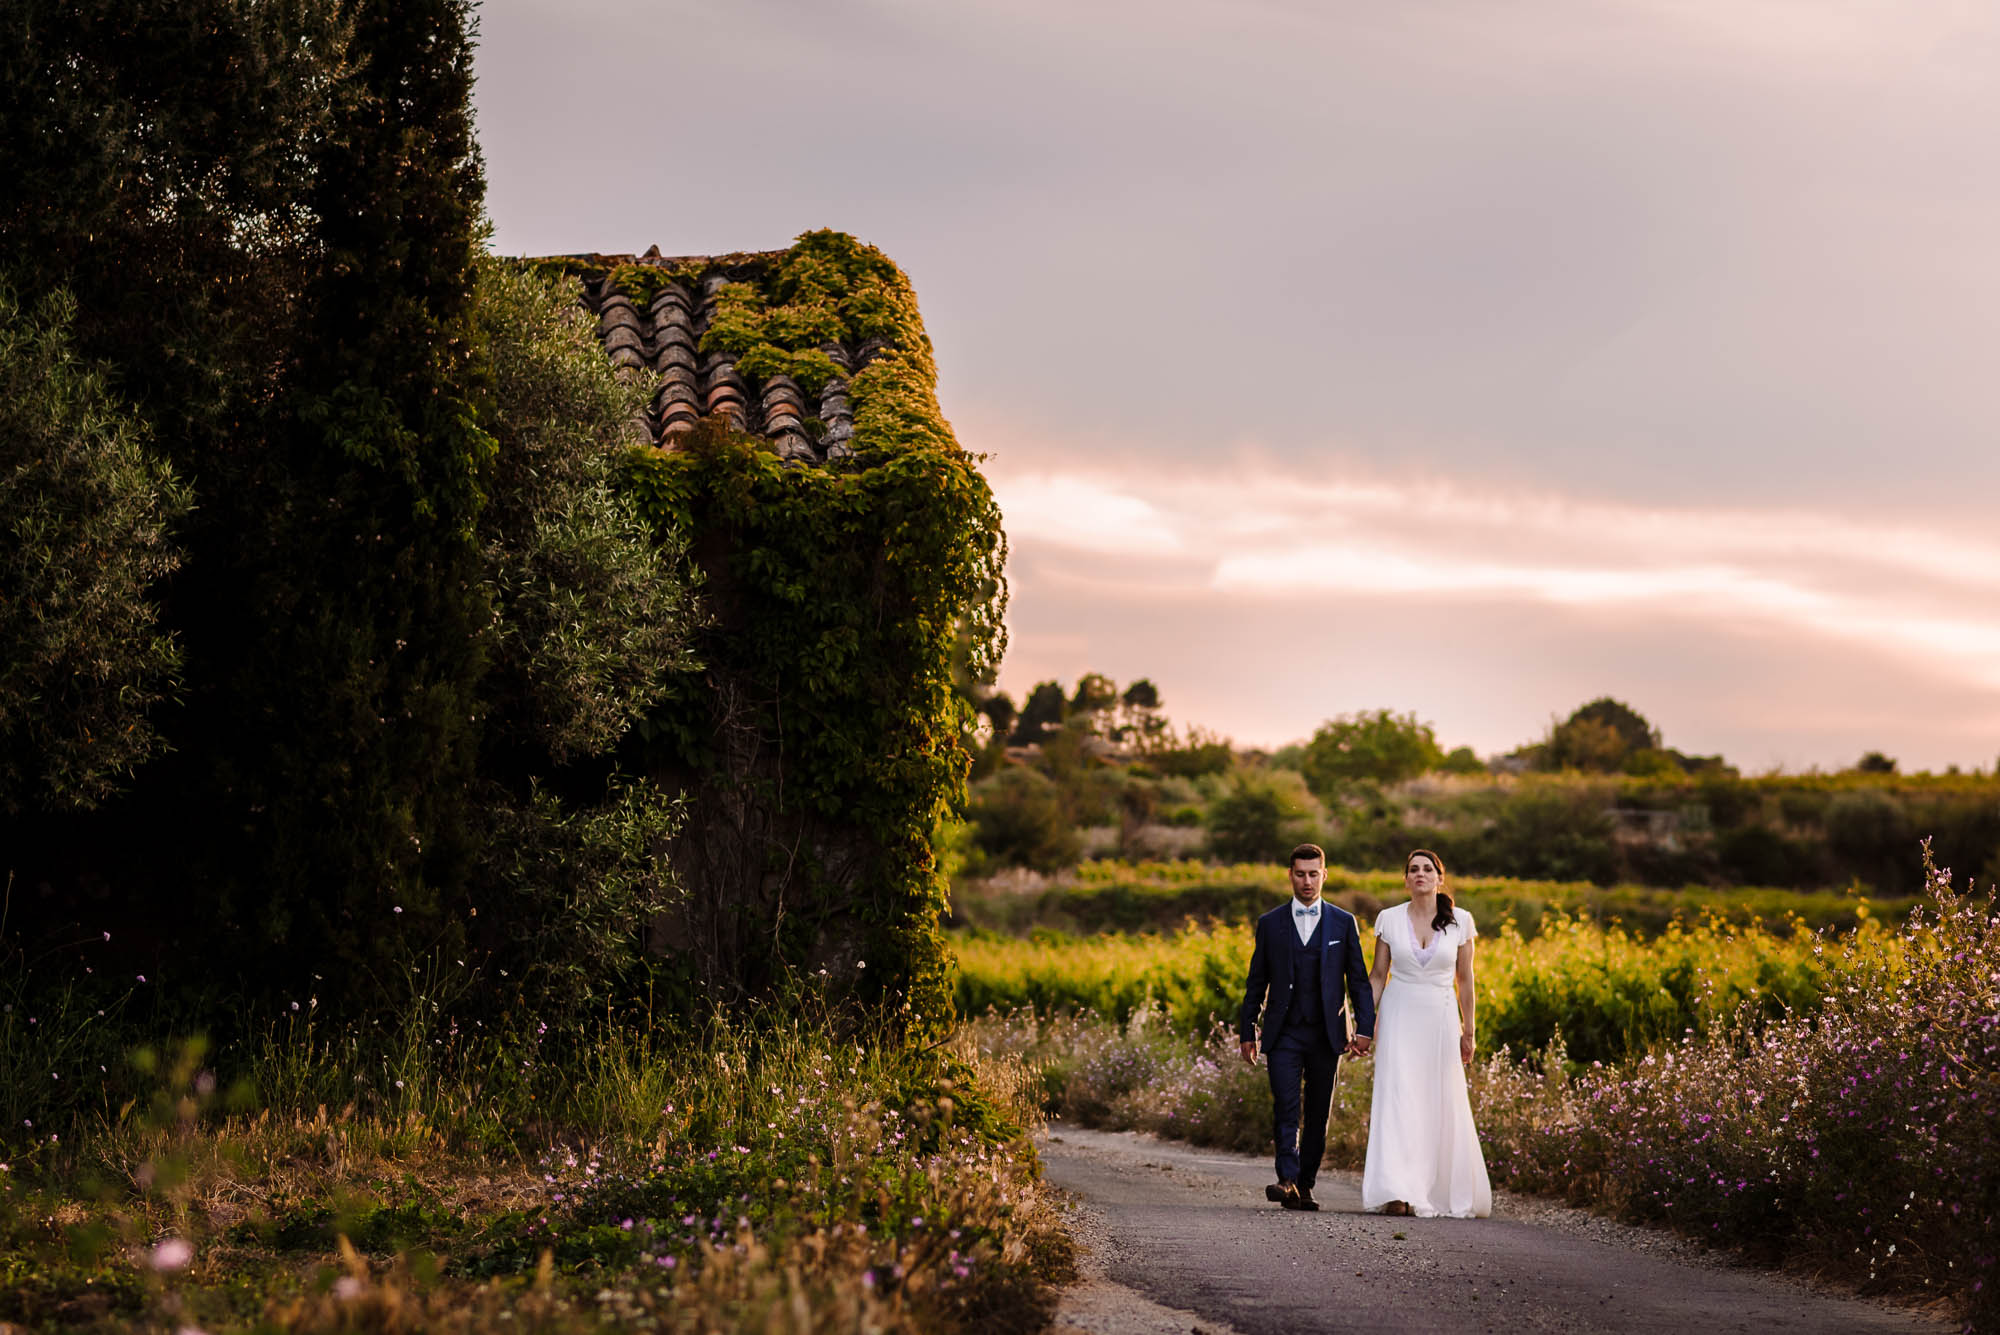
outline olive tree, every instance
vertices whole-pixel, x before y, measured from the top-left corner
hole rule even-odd
[[[75,304],[64,294],[51,295],[29,310],[0,290],[0,806],[9,811],[93,806],[162,744],[152,711],[177,688],[181,653],[161,625],[151,588],[180,561],[168,527],[188,506],[188,490],[144,442],[143,432],[97,371],[77,358],[68,339]]]

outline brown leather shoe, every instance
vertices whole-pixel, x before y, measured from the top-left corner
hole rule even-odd
[[[1289,1202],[1296,1197],[1298,1190],[1293,1180],[1282,1180],[1265,1188],[1265,1194],[1268,1201],[1289,1206]]]
[[[1306,1211],[1318,1211],[1320,1207],[1319,1203],[1313,1197],[1309,1189],[1301,1188],[1296,1191],[1294,1195],[1280,1202],[1286,1210]]]
[[[1413,1210],[1407,1201],[1392,1201],[1385,1205],[1382,1212],[1386,1215],[1402,1217],[1413,1217]]]

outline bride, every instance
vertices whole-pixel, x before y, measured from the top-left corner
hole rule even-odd
[[[1375,919],[1376,942],[1370,979],[1377,1010],[1371,1119],[1362,1189],[1364,1210],[1424,1217],[1487,1217],[1491,1211],[1491,1190],[1471,1112],[1464,1067],[1472,1061],[1475,1043],[1474,920],[1442,891],[1443,861],[1430,850],[1415,850],[1406,861],[1407,904],[1386,909]]]

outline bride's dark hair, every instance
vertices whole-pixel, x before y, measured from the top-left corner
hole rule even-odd
[[[1406,871],[1410,862],[1420,856],[1430,859],[1438,875],[1437,903],[1432,923],[1433,930],[1443,930],[1453,925],[1455,919],[1453,902],[1444,889],[1446,870],[1444,862],[1439,855],[1429,849],[1416,849],[1406,857]]]

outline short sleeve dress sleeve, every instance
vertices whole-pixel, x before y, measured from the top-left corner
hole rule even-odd
[[[1476,938],[1477,934],[1476,926],[1473,916],[1465,909],[1461,907],[1454,907],[1454,915],[1457,925],[1461,928],[1465,941],[1470,941]]]

